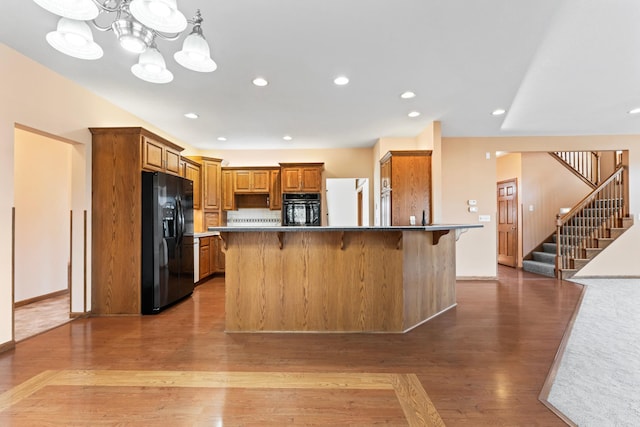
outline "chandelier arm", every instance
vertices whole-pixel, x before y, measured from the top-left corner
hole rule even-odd
[[[110,13],[117,12],[121,10],[122,3],[121,1],[117,1],[115,7],[110,7],[106,5],[112,2],[110,1],[112,0],[93,0],[93,1],[98,7],[100,9],[103,11]]]
[[[181,36],[182,32],[180,32],[173,34],[168,34],[160,32],[153,30],[154,35],[164,40],[170,41],[174,41],[178,39]]]

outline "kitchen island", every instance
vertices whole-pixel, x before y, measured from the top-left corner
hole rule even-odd
[[[226,332],[363,332],[396,333],[406,332],[456,305],[455,288],[455,242],[462,229],[482,227],[478,224],[462,225],[399,226],[389,227],[210,227],[208,231],[219,231],[226,257],[225,275]]]

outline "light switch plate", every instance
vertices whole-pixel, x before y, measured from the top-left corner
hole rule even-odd
[[[476,206],[469,206],[468,209],[468,211],[474,213],[474,212],[478,212],[478,207]]]
[[[490,222],[491,220],[490,215],[479,215],[479,222]]]
[[[468,206],[473,206],[477,205],[477,200],[472,199],[468,200]]]

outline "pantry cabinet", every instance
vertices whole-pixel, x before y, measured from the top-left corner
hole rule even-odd
[[[415,217],[415,225],[421,225],[424,212],[425,224],[431,224],[431,150],[416,150],[414,151],[389,151],[380,161],[380,183],[381,193],[380,204],[381,226],[402,226],[411,225],[410,218]]]
[[[92,135],[92,172],[91,261],[91,310],[93,315],[120,315],[141,314],[141,301],[142,205],[142,170],[160,171],[180,175],[180,157],[181,147],[140,127],[121,127],[117,128],[90,128]]]

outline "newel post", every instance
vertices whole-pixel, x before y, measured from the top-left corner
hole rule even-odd
[[[562,215],[558,213],[556,216],[556,259],[555,266],[556,278],[560,278],[562,264],[561,261],[561,238],[560,234],[562,222]]]

